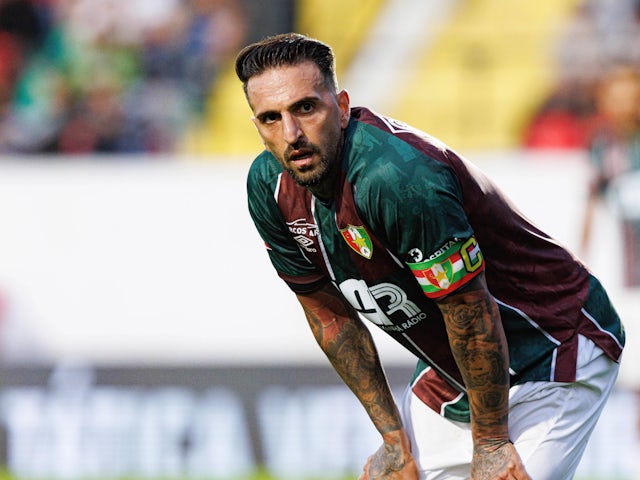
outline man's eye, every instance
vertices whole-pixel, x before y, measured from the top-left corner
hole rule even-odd
[[[300,105],[300,112],[303,113],[308,113],[312,111],[314,106],[313,105],[313,104],[309,102],[305,102]]]
[[[277,121],[278,117],[276,114],[268,114],[262,117],[263,124],[264,123],[269,124],[273,123]]]

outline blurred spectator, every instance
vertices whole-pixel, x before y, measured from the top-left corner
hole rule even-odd
[[[8,33],[0,31],[0,112],[8,107],[12,97],[12,93],[22,66],[23,56],[21,46],[14,36]]]
[[[592,134],[589,144],[589,150],[593,174],[589,190],[582,235],[582,249],[585,253],[589,246],[596,204],[599,199],[605,199],[610,207],[618,214],[622,226],[624,273],[624,282],[626,286],[640,287],[640,70],[625,66],[616,68],[606,75],[596,92],[596,104],[599,117],[599,122]]]
[[[0,118],[2,118],[10,105],[15,88],[26,58],[38,46],[44,35],[45,27],[35,7],[31,2],[24,0],[0,0]]]
[[[528,148],[561,149],[573,149],[585,147],[587,140],[587,133],[593,113],[593,107],[589,95],[582,89],[571,88],[567,85],[561,85],[546,101],[541,108],[533,117],[525,131],[523,145]]]
[[[50,2],[33,0],[40,8],[39,18],[51,19],[51,26],[41,38],[39,46],[23,64],[19,77],[13,80],[13,87],[0,117],[0,151],[19,152],[74,153],[111,152],[118,153],[174,151],[183,133],[202,111],[221,65],[243,42],[246,30],[244,13],[235,0],[59,0]]]

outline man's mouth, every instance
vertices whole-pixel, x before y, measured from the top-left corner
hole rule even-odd
[[[301,148],[303,149],[298,149],[291,152],[288,159],[291,163],[295,164],[297,168],[303,168],[309,165],[315,153],[313,149],[309,148]]]

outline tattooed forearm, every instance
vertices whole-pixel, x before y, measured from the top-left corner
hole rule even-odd
[[[368,329],[341,297],[330,290],[330,286],[312,295],[299,295],[298,298],[303,308],[312,331],[318,343],[339,375],[358,398],[381,434],[402,428],[399,414],[380,363],[377,351]]]
[[[453,354],[462,374],[468,393],[474,429],[474,437],[486,440],[506,440],[507,434],[509,377],[508,372],[508,350],[496,304],[487,292],[482,278],[478,278],[462,293],[454,295],[439,304],[445,321]]]

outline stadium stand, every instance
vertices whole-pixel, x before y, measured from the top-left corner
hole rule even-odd
[[[529,112],[547,92],[552,81],[553,69],[551,48],[559,27],[570,13],[576,2],[572,0],[545,2],[478,0],[463,2],[447,24],[442,25],[436,42],[429,51],[424,51],[406,85],[400,89],[407,93],[391,114],[415,126],[426,130],[460,149],[498,148],[513,147],[519,143],[519,129]]]

